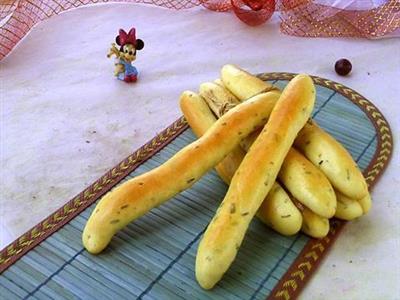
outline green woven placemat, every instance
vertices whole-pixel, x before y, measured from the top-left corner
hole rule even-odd
[[[200,238],[228,188],[213,170],[192,187],[129,225],[115,236],[109,246],[102,254],[95,256],[85,251],[81,242],[81,233],[97,199],[115,185],[160,165],[180,149],[196,139],[184,120],[180,119],[154,139],[130,156],[59,210],[2,251],[0,257],[0,298],[5,299],[167,299],[263,299],[289,299],[295,297],[301,290],[342,228],[344,221],[331,220],[331,230],[328,236],[321,240],[315,240],[301,234],[290,237],[281,236],[257,220],[253,220],[235,262],[214,289],[210,291],[202,290],[196,282],[194,274],[195,256]],[[350,152],[364,173],[371,187],[388,162],[391,153],[392,139],[388,124],[375,106],[354,91],[331,81],[314,77],[317,87],[317,100],[313,116],[321,126],[338,139]],[[293,75],[286,73],[260,74],[263,79],[268,80],[282,88]]]

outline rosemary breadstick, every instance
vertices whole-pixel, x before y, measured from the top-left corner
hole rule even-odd
[[[279,179],[288,191],[299,201],[304,204],[315,213],[325,218],[330,218],[335,214],[336,206],[336,196],[332,186],[329,181],[323,173],[303,156],[303,155],[293,148],[291,148],[285,159],[281,169],[278,175]],[[225,89],[221,86],[216,87],[209,83],[201,85],[200,91],[205,99],[209,98],[209,95],[213,95],[214,100],[205,101],[210,105],[210,103],[216,106],[216,111],[224,103],[230,103],[231,96],[227,97],[221,90]],[[262,130],[255,130],[248,136],[239,143],[247,152]],[[233,103],[233,107],[238,104]]]
[[[99,253],[107,246],[114,234],[123,228],[129,223],[172,197],[181,191],[188,188],[209,170],[216,165],[239,144],[241,139],[252,131],[254,127],[262,125],[270,113],[269,109],[279,96],[275,91],[256,96],[252,99],[235,107],[214,123],[208,132],[199,139],[183,148],[162,165],[148,172],[131,179],[106,194],[95,207],[84,229],[82,240],[85,247],[90,253]],[[185,92],[184,95],[192,93]]]
[[[335,212],[336,204],[336,196],[330,183],[324,174],[295,149],[292,147],[285,159],[278,176],[282,181],[287,189],[293,194],[298,197],[298,201],[309,205],[315,212],[319,212],[321,216],[308,210],[302,210],[301,216],[286,191],[276,182],[277,187],[272,189],[258,211],[257,216],[266,224],[282,234],[289,235],[297,232],[302,223],[306,225],[302,227],[303,232],[311,233],[311,237],[320,237],[329,230],[329,223],[324,221],[329,217],[332,217]],[[222,82],[216,81],[219,85],[218,88],[211,84],[202,84],[200,90],[201,95],[205,99],[212,96],[207,102],[209,106],[214,105],[215,111],[219,112],[221,106],[225,103],[231,103],[232,96],[221,92],[225,88]],[[262,129],[254,131],[240,142],[242,148],[248,151],[260,133]],[[231,152],[228,162],[236,155]],[[201,120],[201,115],[197,113],[197,121]],[[208,110],[198,109],[200,110],[206,114]],[[209,118],[205,115],[204,122]]]
[[[194,93],[187,93],[181,95],[180,102],[180,107],[187,121],[197,137],[203,136],[212,126],[217,120],[217,119],[210,110],[209,106],[205,102],[200,96]],[[245,151],[238,146],[233,149],[215,168],[220,177],[229,185],[234,173],[245,156]],[[266,110],[272,111],[275,102],[271,101],[270,106]]]
[[[279,180],[296,199],[305,205],[315,213],[326,218],[330,218],[334,216],[336,209],[336,196],[332,186],[323,173],[294,148],[291,148],[288,153],[283,163],[278,176]]]
[[[336,140],[317,125],[314,121],[310,120],[300,132],[295,141],[295,147],[299,149],[306,157],[326,175],[336,190],[351,199],[362,199],[368,195],[368,188],[365,180],[357,165],[347,150]]]
[[[261,221],[271,227],[278,232],[285,235],[292,235],[296,233],[300,230],[302,223],[302,216],[285,191],[277,182],[272,189],[257,212],[257,215]],[[196,135],[200,138],[212,125],[217,120],[203,99],[197,95],[192,95],[191,97],[185,96],[180,98],[180,106],[185,118]],[[245,153],[240,147],[236,147],[233,151],[226,156],[224,160],[219,163],[215,168],[220,177],[229,185],[232,177],[239,166],[245,155]],[[275,104],[271,105],[271,111]]]
[[[315,89],[312,79],[306,75],[298,75],[287,85],[272,112],[269,119],[262,132],[251,147],[235,174],[232,180],[227,193],[216,214],[210,223],[199,245],[196,260],[196,277],[200,285],[206,289],[210,289],[218,282],[234,260],[251,220],[261,205],[274,183],[284,159],[290,148],[296,136],[309,118],[315,102]]]

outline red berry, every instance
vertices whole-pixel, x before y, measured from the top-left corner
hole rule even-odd
[[[347,75],[351,72],[352,68],[352,65],[350,61],[346,59],[339,59],[335,64],[335,69],[336,73],[342,76],[346,76]]]

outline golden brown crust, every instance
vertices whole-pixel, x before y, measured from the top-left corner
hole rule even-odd
[[[315,97],[315,88],[311,78],[306,75],[298,75],[288,84],[274,108],[267,124],[248,152],[232,180],[228,191],[214,218],[209,225],[200,243],[196,259],[196,277],[200,285],[207,289],[211,288],[219,281],[234,259],[250,222],[274,183],[282,163],[296,136],[309,117],[314,105]]]
[[[138,176],[124,183],[104,196],[93,211],[85,227],[82,238],[85,248],[92,253],[98,253],[106,247],[114,234],[135,219],[141,216],[151,209],[161,204],[183,190],[188,188],[205,173],[217,164],[238,145],[241,138],[251,132],[255,126],[262,124],[268,115],[279,94],[271,92],[257,96],[233,109],[222,117],[199,139],[181,150],[162,165],[144,174]],[[186,92],[181,97],[189,97],[194,93]]]

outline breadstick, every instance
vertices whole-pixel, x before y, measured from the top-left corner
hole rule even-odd
[[[196,277],[200,285],[206,289],[210,289],[218,282],[234,260],[251,220],[256,213],[262,202],[274,184],[280,168],[296,136],[309,117],[315,103],[315,89],[312,79],[306,75],[298,75],[287,85],[272,112],[269,119],[262,132],[251,147],[235,174],[232,180],[227,193],[216,214],[210,223],[199,245],[196,260]]]
[[[291,199],[295,205],[300,211],[302,215],[303,219],[301,230],[304,233],[314,238],[321,238],[325,237],[328,233],[330,228],[329,219],[320,216],[309,209],[301,203],[296,199],[292,197]]]
[[[349,221],[359,217],[363,214],[363,209],[359,202],[357,200],[351,199],[337,191],[336,190],[337,202],[337,209],[335,215],[335,217],[340,219],[347,220]]]
[[[305,204],[311,203],[310,208],[313,207],[315,212],[319,212],[320,216],[307,210],[301,217],[296,213],[289,213],[294,210],[293,204],[286,192],[282,188],[282,192],[271,195],[272,191],[268,195],[269,201],[264,201],[257,214],[263,222],[277,231],[283,234],[294,234],[298,227],[299,221],[303,218],[304,231],[309,233],[314,237],[320,237],[325,235],[329,229],[329,223],[326,218],[332,217],[335,212],[336,204],[336,198],[330,183],[321,171],[320,171],[302,155],[293,148],[289,152],[296,152],[292,155],[287,155],[280,172],[281,177],[286,179],[283,183],[287,183],[286,189],[290,186],[289,191],[296,195],[298,200]],[[262,130],[256,130],[240,142],[241,147],[247,152]],[[205,85],[203,88],[204,96],[207,97],[206,89],[212,90],[213,86]],[[285,220],[280,218],[289,215],[295,217]],[[223,83],[219,80],[213,81],[223,87]],[[213,93],[219,97],[225,97],[222,93]],[[249,75],[246,79],[252,81],[256,80]],[[220,100],[221,103],[228,102],[229,99]],[[277,213],[277,207],[280,208],[281,214]],[[291,180],[292,174],[297,180]],[[291,203],[287,208],[284,203]]]
[[[208,106],[201,97],[194,93],[189,94],[183,94],[180,99],[180,107],[187,121],[197,137],[203,136],[207,131],[218,119],[213,115]],[[229,185],[234,173],[245,156],[245,152],[242,148],[236,147],[233,151],[228,154],[215,168],[220,177]],[[275,103],[271,101],[270,106],[267,110],[271,111]]]
[[[138,176],[122,184],[104,196],[93,211],[85,227],[82,238],[85,248],[92,253],[99,253],[107,246],[114,234],[135,219],[141,216],[153,208],[161,204],[183,190],[188,188],[209,170],[216,165],[239,144],[240,139],[250,133],[254,127],[263,123],[270,113],[269,109],[279,96],[277,92],[269,92],[257,96],[245,103],[240,104],[220,118],[210,129],[206,134],[196,141],[179,151],[170,159],[160,166],[148,172]],[[191,92],[186,92],[182,95],[190,96]]]
[[[285,187],[295,198],[321,217],[330,218],[335,214],[336,206],[336,198],[335,193],[331,184],[324,174],[299,152],[293,148],[291,148],[288,153],[280,170],[278,177],[281,182]],[[248,150],[255,140],[259,132],[255,130],[240,143],[245,150]]]
[[[273,85],[266,82],[256,77],[241,69],[234,65],[229,64],[222,67],[221,73],[221,79],[224,85],[238,98],[242,101],[247,99],[262,92],[268,91],[276,89]]]
[[[296,207],[300,210],[302,222],[301,231],[314,238],[321,238],[327,235],[330,229],[328,218],[320,216],[303,205],[297,200],[287,195],[291,201],[290,203],[294,203]],[[311,172],[303,169],[301,173],[295,175],[297,179],[291,187],[296,190],[304,190],[304,187],[307,186],[308,192],[312,195],[311,199],[317,200],[313,202],[317,207],[317,211],[323,211],[324,216],[328,214],[324,211],[324,206],[320,204],[321,200],[325,202],[324,198],[318,199],[323,196],[318,196],[318,191],[325,191],[317,185],[312,185],[309,177],[305,172]],[[258,136],[259,132],[254,131],[239,144],[245,149],[248,150]],[[292,161],[291,157],[287,155],[284,161],[284,165],[286,164],[287,169],[286,172],[291,173],[296,171],[291,169],[291,167],[295,167],[298,163]],[[268,225],[268,220],[280,221],[271,214],[269,214],[265,221]],[[306,205],[308,201],[307,194],[305,194],[302,202]],[[276,225],[284,225],[280,223],[276,224],[272,223],[271,227],[280,229]],[[306,165],[309,166],[311,165],[315,171],[316,167],[307,161]],[[266,213],[266,210],[259,208],[258,216],[261,212]],[[326,186],[326,177],[322,174],[323,180]],[[295,150],[292,147],[290,151]],[[339,207],[336,203],[336,209]],[[265,200],[262,205],[262,207],[264,206]],[[268,205],[273,205],[273,202]],[[331,198],[330,202],[333,204]],[[281,233],[278,229],[277,231]],[[308,160],[304,157],[305,160]],[[275,200],[276,204],[277,200]]]
[[[336,209],[336,196],[332,186],[323,173],[294,148],[291,148],[288,153],[283,163],[278,176],[279,180],[296,199],[305,205],[315,213],[326,218],[330,218],[334,216]]]
[[[182,112],[186,120],[197,137],[203,136],[207,131],[210,128],[216,123],[217,119],[213,114],[210,109],[206,102],[197,94],[193,92],[189,93],[183,93],[180,98],[179,104]],[[272,112],[272,106],[271,109]]]
[[[326,218],[317,215],[308,209],[303,214],[304,206],[301,206],[301,214],[296,207],[287,193],[277,182],[262,204],[257,213],[260,220],[278,232],[285,235],[291,235],[297,233],[302,226],[302,231],[313,237],[319,238],[325,236],[329,230],[329,223]],[[195,132],[201,127],[204,133],[207,129],[204,124],[209,124],[210,115],[214,120],[216,120],[208,107],[204,108],[204,101],[195,101],[195,97],[189,98],[182,98],[181,104],[186,108],[182,109],[187,120],[190,125]],[[244,156],[231,153],[216,167],[229,166],[232,172],[229,177],[229,182],[225,181],[228,184]],[[241,147],[247,151],[259,135],[262,130],[256,130],[240,142]],[[310,185],[306,173],[296,182],[295,188],[299,188]],[[223,94],[219,93],[217,98],[219,99],[212,103],[224,103],[230,101],[225,98]],[[214,86],[208,85],[203,85],[203,94],[206,98],[210,92],[205,92],[207,89],[212,90]],[[222,179],[227,177],[227,173],[216,168]],[[290,170],[290,166],[294,165],[287,156],[285,159]],[[313,187],[311,187],[310,195],[317,195]],[[224,88],[223,83],[218,81],[214,81],[217,83]],[[312,169],[316,169],[309,161],[308,163]],[[320,210],[323,210],[325,206],[319,205]],[[217,105],[215,111],[220,111]],[[315,190],[321,190],[317,185]],[[325,194],[322,194],[321,198],[325,198]],[[296,199],[298,205],[301,205]],[[317,173],[321,171],[317,169]]]
[[[314,238],[322,238],[326,236],[329,232],[330,227],[329,220],[329,219],[320,216],[316,214],[307,208],[305,206],[302,212],[303,218],[302,231],[308,235]]]
[[[368,188],[364,177],[349,153],[340,143],[318,126],[311,119],[300,132],[295,141],[295,147],[299,149],[304,155],[328,177],[334,188],[344,195],[352,199],[362,199],[368,195]]]
[[[273,186],[265,199],[258,210],[256,215],[261,221],[269,226],[276,231],[284,235],[292,235],[297,233],[301,228],[303,222],[301,213],[293,203],[289,196],[279,183],[275,182]]]
[[[261,221],[280,233],[286,235],[292,235],[296,233],[300,230],[302,223],[302,216],[285,191],[277,182],[268,195],[259,209],[257,215]],[[188,123],[197,136],[200,137],[209,129],[216,120],[209,108],[203,99],[197,95],[190,97],[181,97],[180,102],[181,109]],[[236,147],[227,157],[216,166],[216,170],[223,180],[229,185],[232,177],[239,166],[245,155],[245,153],[240,147]]]
[[[336,206],[336,197],[332,186],[326,176],[305,157],[294,148],[291,148],[285,159],[278,176],[279,180],[294,197],[309,208],[315,213],[321,216],[321,217],[330,218],[335,214]],[[258,132],[254,131],[240,143],[247,151],[257,137]]]

